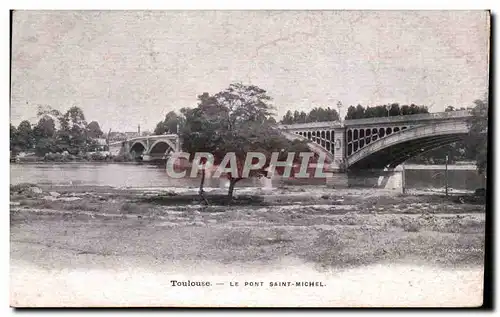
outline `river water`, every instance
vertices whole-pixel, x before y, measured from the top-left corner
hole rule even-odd
[[[169,177],[166,173],[165,166],[136,163],[64,163],[57,164],[48,163],[31,163],[27,164],[10,164],[10,183],[14,185],[21,183],[31,183],[45,185],[79,185],[144,188],[157,187],[198,187],[200,183],[200,179],[187,177],[180,179],[176,179]],[[244,179],[238,183],[238,187],[262,187],[263,182],[256,178],[254,179]],[[211,179],[206,178],[205,187],[222,187],[226,186],[226,180]]]
[[[200,178],[191,178],[173,179],[167,175],[164,166],[134,163],[27,163],[21,164],[10,164],[10,184],[29,183],[48,185],[79,185],[146,188],[155,187],[198,187],[200,182]],[[444,188],[446,182],[444,171],[433,168],[425,169],[421,165],[419,169],[406,170],[405,183],[407,188]],[[485,187],[485,179],[474,170],[448,170],[448,184],[450,188],[468,190]],[[273,180],[271,185],[267,179],[249,178],[239,182],[237,187],[252,187],[279,186],[280,180]],[[227,180],[213,179],[208,178],[204,187],[227,187]],[[304,181],[310,185],[325,185],[325,179],[308,179]]]

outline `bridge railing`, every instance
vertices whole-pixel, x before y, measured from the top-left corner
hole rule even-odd
[[[415,121],[428,120],[443,119],[464,118],[472,116],[470,110],[458,110],[460,111],[442,112],[423,114],[406,115],[383,117],[378,117],[346,120],[342,122],[336,121],[317,122],[289,124],[281,124],[277,127],[284,130],[291,129],[325,128],[326,127],[331,128],[343,126],[367,124],[388,123],[398,122]]]
[[[171,138],[175,138],[180,137],[176,134],[166,134],[164,135],[157,135],[145,136],[137,137],[125,140],[126,141],[144,140],[149,139],[154,139]]]
[[[323,122],[316,122],[306,123],[286,124],[282,124],[278,125],[278,128],[281,129],[286,130],[290,128],[297,129],[306,128],[304,129],[313,128],[336,127],[340,127],[341,123],[338,121],[327,121]]]
[[[348,120],[345,120],[344,123],[346,126],[363,124],[382,123],[386,123],[406,121],[417,121],[426,120],[443,119],[464,118],[472,116],[470,110],[460,110],[458,111],[442,112],[423,114],[406,115],[396,116],[382,117],[368,118]]]
[[[155,135],[147,136],[135,137],[133,138],[120,141],[113,142],[108,145],[113,146],[115,146],[123,144],[125,142],[129,142],[133,141],[150,139],[153,140],[165,138],[176,138],[180,137],[176,134],[168,134],[164,135]]]

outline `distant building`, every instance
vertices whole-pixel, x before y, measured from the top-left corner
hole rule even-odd
[[[135,132],[127,132],[123,133],[125,134],[127,139],[136,138],[134,137],[139,137],[140,135],[137,131]]]
[[[128,139],[134,138],[139,136],[138,132],[112,132],[109,134],[109,138],[110,142],[115,142],[124,141]]]

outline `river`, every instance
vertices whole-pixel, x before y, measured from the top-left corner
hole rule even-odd
[[[43,185],[72,185],[124,187],[144,188],[157,187],[198,187],[200,183],[200,178],[189,178],[175,179],[167,176],[165,166],[136,163],[63,163],[56,164],[49,163],[31,163],[27,164],[10,164],[10,183],[14,185],[22,183],[31,183]],[[252,187],[262,187],[262,182],[258,179],[244,179],[237,186]],[[206,187],[219,187],[225,185],[225,182],[213,179],[206,179]]]
[[[200,182],[200,178],[190,178],[174,179],[167,176],[164,166],[135,163],[23,163],[10,165],[10,184],[31,183],[46,185],[71,185],[108,186],[121,188],[130,187],[148,188],[153,187],[198,187]],[[437,170],[436,166],[431,166],[427,169],[423,164],[406,170],[405,188],[445,188],[445,174],[443,170]],[[474,190],[485,186],[485,179],[474,170],[456,169],[452,166],[448,172],[448,184],[450,188],[465,190]],[[265,187],[265,179],[251,178],[239,182],[237,187]],[[227,187],[226,180],[207,179],[205,187]],[[315,179],[309,179],[305,182],[310,185],[317,185],[324,184],[325,180]],[[272,186],[277,187],[280,181],[273,179]]]

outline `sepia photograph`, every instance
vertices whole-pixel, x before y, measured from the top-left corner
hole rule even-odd
[[[9,303],[12,308],[53,307],[481,307],[485,301],[485,256],[490,218],[488,144],[491,11],[483,10],[12,10],[10,17],[10,162]]]

